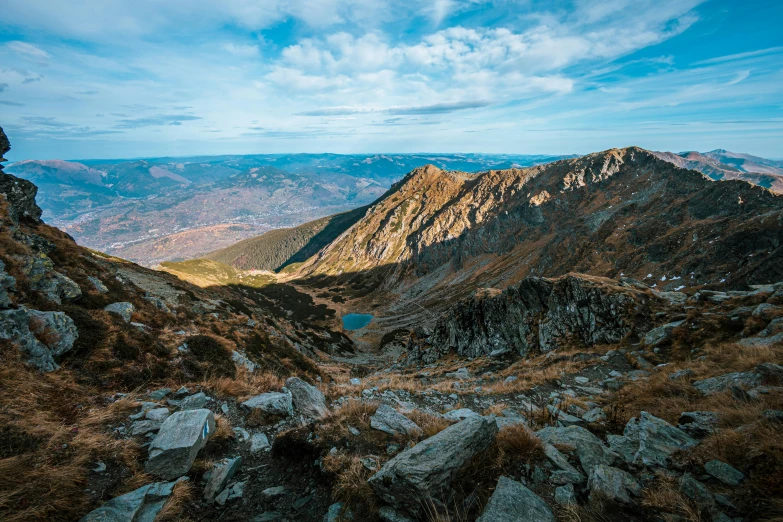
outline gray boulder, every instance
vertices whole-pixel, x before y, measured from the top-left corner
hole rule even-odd
[[[91,282],[97,292],[101,293],[108,293],[109,291],[108,289],[102,281],[96,277],[88,276],[88,280]]]
[[[694,382],[693,386],[704,395],[710,395],[728,390],[735,386],[744,389],[752,388],[761,385],[765,377],[774,375],[783,376],[783,367],[775,364],[768,363],[759,365],[753,370],[744,372],[734,372]]]
[[[585,477],[573,466],[569,462],[568,460],[560,451],[550,444],[546,443],[544,445],[544,452],[548,459],[561,471],[567,473],[570,477],[577,478],[576,483],[580,483]]]
[[[389,506],[384,506],[379,509],[379,518],[384,522],[416,522],[412,519],[400,513],[393,508]]]
[[[703,484],[696,479],[689,473],[685,473],[679,478],[680,491],[702,510],[712,511],[715,507],[715,498],[711,491]]]
[[[128,302],[118,302],[107,305],[104,310],[108,312],[117,314],[121,316],[126,323],[130,322],[132,314],[134,310],[133,304]]]
[[[588,485],[591,499],[604,499],[627,504],[631,503],[631,494],[639,496],[641,493],[641,488],[637,481],[629,473],[614,467],[603,465],[597,465],[591,472],[588,481]]]
[[[289,377],[285,383],[285,387],[290,393],[292,397],[293,406],[298,413],[310,419],[318,419],[326,416],[329,412],[323,393],[317,388],[296,377]]]
[[[206,394],[202,392],[198,392],[181,400],[179,404],[179,409],[183,411],[199,409],[203,408],[210,399]]]
[[[26,357],[26,362],[37,368],[40,372],[48,372],[60,368],[54,360],[72,349],[74,343],[78,337],[78,331],[72,319],[62,312],[43,312],[21,308],[0,311],[0,339],[8,340],[19,347]]]
[[[783,342],[783,331],[774,335],[753,337],[741,339],[738,344],[744,348],[756,349],[763,348],[767,348],[779,343]]]
[[[0,308],[6,308],[10,307],[12,303],[8,294],[9,291],[14,291],[16,282],[15,278],[9,275],[5,270],[5,265],[0,259]]]
[[[65,300],[72,300],[80,297],[82,293],[79,285],[66,276],[55,270],[54,265],[50,258],[43,254],[39,254],[35,256],[23,256],[20,258],[21,264],[20,268],[27,278],[28,283],[33,290],[40,292],[46,296],[46,298],[58,304]]]
[[[223,460],[216,462],[210,472],[204,491],[204,499],[208,502],[212,502],[223,490],[227,484],[237,472],[242,462],[242,458],[239,456],[232,458]]]
[[[569,484],[555,488],[554,496],[555,500],[559,505],[564,506],[576,505],[577,503],[576,496],[574,488],[572,484]]]
[[[728,464],[718,460],[713,460],[706,463],[704,467],[707,473],[719,481],[731,486],[739,486],[745,477],[744,474],[735,468]]]
[[[538,437],[546,443],[554,445],[565,445],[573,447],[584,471],[589,474],[593,467],[601,464],[610,465],[614,463],[618,457],[616,453],[605,446],[601,440],[585,428],[578,426],[570,426],[566,427],[547,427],[537,432]]]
[[[376,429],[392,435],[417,435],[422,433],[421,428],[412,421],[387,404],[381,404],[373,415],[370,420],[370,426],[374,429]]]
[[[678,427],[693,437],[703,438],[715,432],[718,426],[718,415],[716,412],[702,411],[695,411],[693,412],[683,412],[678,421]]]
[[[489,447],[497,433],[497,426],[493,419],[481,417],[471,417],[445,429],[437,434],[402,452],[390,460],[374,475],[367,482],[381,499],[403,514],[417,516],[422,513],[425,502],[442,502],[450,492],[452,480],[456,474],[473,456]]]
[[[80,522],[153,522],[158,514],[173,491],[174,487],[180,480],[172,482],[163,482],[146,485],[131,492],[112,499],[108,501],[82,518]]]
[[[256,433],[251,436],[250,441],[250,451],[255,454],[260,452],[271,448],[271,446],[267,436],[263,433]]]
[[[613,437],[609,439],[613,449],[617,448],[618,452],[628,463],[637,465],[666,467],[668,458],[675,452],[689,448],[696,445],[697,441],[678,428],[646,412],[641,412],[640,416],[629,421],[625,428],[623,438]]]
[[[475,522],[554,522],[555,518],[550,508],[544,501],[522,484],[507,477],[501,476],[493,493],[489,500],[483,513]]]
[[[292,397],[289,393],[273,392],[267,392],[253,397],[241,403],[242,406],[251,410],[260,410],[262,412],[285,417],[293,415]]]
[[[198,452],[215,432],[215,424],[214,415],[210,410],[204,409],[177,412],[166,419],[149,448],[149,459],[145,466],[146,472],[169,480],[186,474],[190,469]]]
[[[683,320],[662,325],[651,330],[642,339],[643,344],[652,347],[658,346],[669,340],[673,330],[683,324]]]

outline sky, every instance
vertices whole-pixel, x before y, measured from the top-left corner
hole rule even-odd
[[[783,2],[772,0],[164,0],[4,0],[0,22],[0,122],[13,145],[8,159],[73,159],[302,152],[368,153],[379,152],[474,152],[528,154],[579,154],[631,145],[670,151],[725,149],[783,159]]]

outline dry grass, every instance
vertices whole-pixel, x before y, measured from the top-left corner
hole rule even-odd
[[[358,520],[372,520],[377,519],[378,499],[367,481],[374,472],[366,469],[362,464],[359,457],[347,455],[343,453],[326,455],[323,459],[323,466],[326,471],[337,475],[332,489],[332,495],[335,500],[342,502],[353,511]]]
[[[681,492],[676,480],[672,477],[659,473],[656,477],[654,484],[643,491],[642,505],[648,508],[652,508],[660,512],[675,515],[689,522],[704,522],[708,520],[707,515],[685,497],[685,495]]]
[[[498,464],[501,468],[510,463],[530,465],[545,460],[545,456],[543,444],[538,437],[523,425],[518,424],[516,425],[507,426],[500,430],[496,438],[496,442],[498,447]]]
[[[215,416],[216,429],[212,438],[216,440],[221,440],[235,437],[234,435],[230,421],[225,417],[219,414]]]
[[[195,487],[190,481],[182,481],[175,485],[171,495],[162,509],[156,518],[156,522],[165,522],[182,521],[181,517],[186,507],[194,501],[196,496]]]
[[[417,409],[406,416],[415,423],[422,429],[425,438],[433,436],[442,431],[451,425],[449,421],[441,417],[422,410]]]
[[[267,372],[261,372],[251,373],[243,369],[238,369],[236,377],[214,377],[201,382],[201,387],[209,391],[218,398],[225,399],[230,398],[242,401],[253,396],[272,391],[280,390],[283,386],[285,380],[277,375]]]

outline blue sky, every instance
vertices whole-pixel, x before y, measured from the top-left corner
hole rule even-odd
[[[673,151],[723,148],[783,159],[783,2],[772,0],[571,0],[418,0],[4,0],[0,22],[0,121],[13,143],[8,159],[95,158],[238,153],[312,152],[417,152],[583,153],[628,145]]]

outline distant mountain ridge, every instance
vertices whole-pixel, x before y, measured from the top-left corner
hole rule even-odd
[[[660,158],[671,162],[680,167],[697,170],[715,180],[732,179],[740,179],[770,189],[779,193],[783,193],[783,161],[770,160],[747,154],[730,152],[723,149],[717,149],[712,151],[703,153],[692,151],[676,153],[664,152],[653,152]]]

